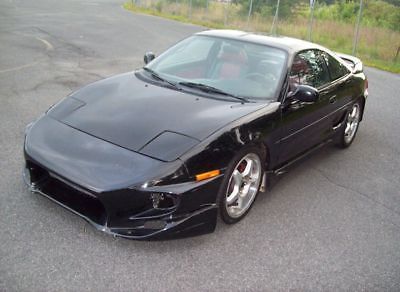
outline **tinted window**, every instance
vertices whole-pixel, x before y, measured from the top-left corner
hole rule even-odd
[[[308,85],[312,86],[316,88],[320,87],[324,85],[330,81],[330,77],[325,65],[324,61],[317,50],[307,50],[299,53],[295,56],[292,67],[290,77],[290,83],[292,87],[300,84],[303,85]]]
[[[322,54],[325,60],[329,70],[332,80],[335,80],[348,74],[349,72],[347,68],[341,63],[332,56],[327,53],[323,52],[322,53]]]

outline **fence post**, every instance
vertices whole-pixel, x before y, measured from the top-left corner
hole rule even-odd
[[[396,63],[400,52],[400,45],[397,49],[397,51],[394,59],[394,63]]]
[[[249,9],[247,20],[247,24],[246,26],[248,30],[249,27],[249,23],[252,11],[253,1],[254,0],[250,0],[250,4]]]
[[[359,11],[357,19],[356,27],[355,32],[353,47],[352,54],[355,55],[357,51],[358,40],[359,36],[359,32],[360,24],[362,16],[363,2],[363,0],[360,0],[360,4]]]
[[[272,26],[271,29],[271,34],[275,35],[276,33],[276,27],[277,25],[279,12],[280,0],[277,0],[277,5],[275,13],[273,20]]]
[[[310,0],[310,17],[308,31],[308,40],[311,41],[312,35],[312,30],[313,26],[314,16],[315,2],[318,0]]]
[[[231,2],[224,1],[224,27],[228,26],[227,25],[228,13],[228,6],[230,3]]]

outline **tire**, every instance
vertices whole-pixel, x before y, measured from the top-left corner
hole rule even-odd
[[[264,172],[263,166],[264,156],[262,151],[258,147],[252,146],[238,152],[230,163],[225,173],[217,198],[217,203],[221,219],[228,224],[232,224],[237,222],[244,218],[251,208],[259,191],[261,185]]]
[[[346,115],[346,117],[344,121],[345,125],[343,126],[341,131],[339,133],[338,141],[337,145],[341,148],[346,148],[350,146],[353,142],[355,138],[356,134],[358,130],[360,121],[362,114],[363,109],[360,101],[358,101],[353,104],[351,108]]]

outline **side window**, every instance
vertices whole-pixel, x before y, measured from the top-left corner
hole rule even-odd
[[[322,86],[329,82],[330,82],[330,78],[329,73],[326,68],[324,61],[320,55],[317,50],[309,50],[298,53],[295,57],[292,66],[290,76],[290,90],[292,90],[298,85],[308,85],[317,88]]]
[[[322,52],[322,54],[324,58],[331,76],[332,81],[340,78],[348,74],[349,72],[345,65],[342,64],[332,56],[329,54],[325,52]]]

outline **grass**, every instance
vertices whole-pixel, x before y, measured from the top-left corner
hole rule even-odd
[[[240,14],[240,6],[232,4],[210,1],[208,9],[193,7],[191,11],[186,3],[149,0],[140,0],[140,6],[134,5],[131,1],[124,3],[124,8],[131,11],[158,16],[182,22],[195,24],[211,28],[216,28],[239,29],[264,33],[270,33],[272,24],[272,17],[263,17],[260,15],[253,15],[249,23],[247,23],[247,17]],[[371,27],[361,26],[359,40],[356,55],[362,60],[365,65],[396,73],[400,73],[400,56],[394,62],[396,53],[400,45],[400,32],[378,27]],[[335,51],[351,54],[352,52],[354,33],[354,25],[337,21],[329,20],[315,20],[313,28],[312,41],[325,46]],[[291,17],[291,21],[280,20],[277,27],[277,34],[284,35],[305,39],[307,38],[307,31],[308,19],[301,15]]]

